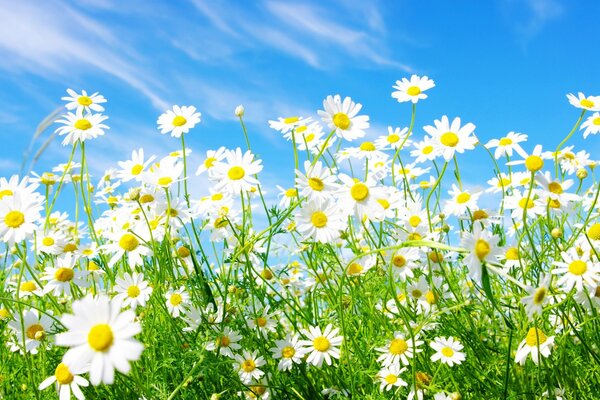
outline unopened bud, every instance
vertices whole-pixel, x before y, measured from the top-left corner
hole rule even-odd
[[[583,180],[583,179],[587,178],[588,174],[588,172],[585,168],[581,168],[576,171],[576,175],[579,179]]]
[[[243,105],[238,105],[235,109],[234,114],[235,112],[235,116],[240,117],[242,117],[244,114],[245,113],[245,109]]]
[[[553,228],[551,232],[551,236],[556,239],[561,238],[563,235],[563,231],[559,228]]]

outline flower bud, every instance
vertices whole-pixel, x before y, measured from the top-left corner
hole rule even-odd
[[[564,235],[563,234],[562,230],[558,228],[553,228],[551,232],[551,236],[556,239],[560,238]]]
[[[235,109],[234,114],[235,112],[235,116],[240,117],[242,117],[244,114],[245,113],[245,109],[243,105],[238,105]]]
[[[579,179],[583,180],[583,179],[587,178],[588,174],[587,170],[585,168],[581,168],[576,171],[576,175]]]

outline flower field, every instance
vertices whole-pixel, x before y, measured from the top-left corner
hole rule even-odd
[[[107,101],[101,94],[67,90],[64,113],[55,121],[56,132],[71,155],[53,170],[0,178],[0,398],[11,399],[400,399],[600,399],[600,192],[593,154],[568,144],[575,134],[592,143],[600,131],[600,97],[568,94],[574,122],[571,132],[552,132],[552,148],[529,142],[526,133],[498,133],[496,140],[480,141],[473,123],[444,115],[430,122],[417,117],[436,87],[433,80],[415,75],[395,82],[390,100],[411,111],[411,119],[376,134],[361,105],[349,97],[328,96],[314,116],[285,116],[269,121],[274,140],[288,143],[290,185],[286,187],[262,185],[263,164],[259,155],[269,150],[253,147],[253,134],[244,123],[245,107],[232,108],[232,117],[239,121],[239,147],[202,151],[202,164],[192,165],[185,137],[202,133],[201,113],[194,106],[174,106],[156,119],[158,133],[172,136],[172,146],[162,154],[150,154],[141,147],[100,176],[90,174],[94,160],[85,153],[110,132]],[[482,156],[477,187],[461,181],[461,156],[474,151]]]

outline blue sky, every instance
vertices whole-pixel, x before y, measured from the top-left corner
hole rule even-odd
[[[101,92],[107,97],[110,131],[87,147],[96,176],[119,160],[126,160],[133,149],[142,146],[149,152],[160,155],[179,146],[178,140],[159,134],[154,121],[171,104],[194,105],[203,113],[203,122],[186,137],[195,154],[191,161],[197,163],[207,148],[243,146],[243,137],[232,112],[236,105],[244,103],[254,149],[266,161],[263,179],[270,183],[291,184],[291,145],[268,128],[267,120],[290,115],[314,115],[327,95],[340,93],[362,103],[372,122],[371,137],[383,133],[387,125],[407,126],[411,107],[390,98],[393,82],[412,73],[429,76],[437,82],[428,100],[419,104],[415,134],[422,136],[422,126],[445,114],[475,123],[477,136],[484,142],[512,130],[529,134],[530,140],[553,149],[578,117],[578,111],[569,106],[565,93],[581,91],[589,95],[600,95],[600,53],[596,47],[600,37],[597,22],[600,2],[556,0],[426,1],[276,1],[268,0],[242,1],[194,0],[154,1],[81,0],[77,2],[0,0],[0,177],[18,172],[23,152],[39,122],[60,105],[66,88]],[[68,151],[57,138],[34,168],[39,173],[67,159]],[[485,163],[485,178],[492,174],[491,164],[479,154],[461,158],[472,182],[479,179],[477,165]],[[594,158],[599,146],[597,138],[591,136],[584,145]],[[289,166],[289,173],[279,173],[281,165]],[[584,144],[580,138],[570,144]]]

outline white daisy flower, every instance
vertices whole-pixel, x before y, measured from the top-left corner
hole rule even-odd
[[[15,319],[8,323],[8,327],[12,329],[16,337],[16,341],[17,345],[14,351],[27,352],[33,354],[37,354],[39,348],[47,337],[48,333],[52,331],[53,321],[51,317],[46,314],[41,314],[37,309],[31,309],[23,312],[22,316],[15,312]]]
[[[226,152],[226,148],[222,145],[219,149],[215,150],[208,150],[206,153],[206,157],[202,164],[198,168],[196,171],[196,175],[200,175],[203,173],[208,171],[210,173],[216,162],[222,161],[225,156]]]
[[[355,103],[350,97],[345,97],[342,102],[340,95],[331,96],[330,94],[323,102],[324,111],[320,110],[318,112],[322,119],[331,129],[335,130],[337,136],[349,141],[365,136],[365,130],[369,128],[369,117],[365,115],[357,115],[361,109],[363,105]]]
[[[240,349],[241,347],[237,342],[243,337],[237,332],[232,330],[226,326],[222,332],[218,332],[215,340],[208,342],[206,346],[206,350],[211,351],[216,351],[220,355],[229,357],[234,358],[233,350],[235,351]]]
[[[461,240],[461,246],[469,251],[468,255],[463,259],[463,263],[468,267],[468,273],[470,278],[476,282],[481,283],[483,263],[490,262],[495,263],[499,254],[501,254],[501,249],[497,246],[501,238],[484,229],[483,231],[479,224],[475,224],[472,232],[463,232]]]
[[[97,92],[92,94],[88,94],[86,90],[82,90],[81,94],[79,94],[75,91],[69,88],[68,87],[67,92],[69,96],[65,96],[60,99],[67,102],[65,106],[68,110],[72,110],[76,109],[76,112],[88,111],[103,112],[105,107],[99,105],[107,101],[104,97]]]
[[[249,151],[243,153],[239,147],[235,151],[227,150],[223,161],[215,162],[214,168],[214,172],[210,179],[216,182],[215,189],[220,190],[226,190],[234,195],[239,195],[241,191],[250,191],[254,186],[259,184],[258,180],[254,177],[264,168],[261,164],[261,160],[255,160],[253,154]]]
[[[117,293],[114,298],[114,299],[122,301],[122,307],[131,307],[134,311],[137,306],[144,307],[150,296],[153,290],[145,280],[143,274],[134,272],[133,274],[125,273],[122,278],[116,278],[115,290]]]
[[[523,297],[521,301],[525,308],[527,315],[532,319],[536,314],[541,316],[544,305],[548,302],[549,298],[551,275],[545,274],[540,277],[539,284],[535,287],[531,286],[527,286],[527,291],[528,295]]]
[[[377,378],[379,379],[380,383],[380,392],[389,391],[395,387],[408,386],[408,383],[399,376],[406,371],[406,367],[401,367],[397,364],[390,364],[392,365],[382,367],[377,374]]]
[[[262,356],[258,356],[258,352],[256,350],[251,353],[245,349],[242,355],[236,354],[234,358],[237,364],[234,367],[237,371],[243,384],[248,384],[261,378],[264,374],[264,372],[258,368],[266,364],[266,362]]]
[[[410,101],[415,105],[419,100],[426,99],[428,96],[423,92],[436,86],[434,82],[426,76],[420,77],[414,74],[413,74],[410,79],[404,78],[397,81],[393,88],[398,90],[392,93],[392,97],[401,103]]]
[[[463,349],[463,345],[458,340],[453,337],[437,337],[429,345],[437,352],[431,356],[431,362],[440,361],[448,365],[451,367],[456,364],[461,364],[465,359],[465,353],[460,351]]]
[[[511,157],[513,154],[513,150],[519,149],[519,150],[523,151],[519,143],[527,141],[527,135],[511,131],[505,136],[500,139],[492,139],[484,146],[489,149],[496,148],[494,155],[495,159],[498,159],[505,155]]]
[[[57,258],[54,267],[50,265],[44,270],[44,274],[41,279],[47,281],[46,285],[44,289],[44,293],[48,293],[52,292],[56,296],[64,295],[69,296],[71,295],[71,284],[72,284],[78,287],[89,287],[90,285],[86,278],[87,278],[88,272],[84,270],[76,270],[75,267],[79,259],[71,254],[66,254]]]
[[[56,390],[60,400],[69,400],[71,397],[71,392],[79,400],[84,400],[85,397],[79,386],[87,387],[90,383],[84,378],[78,375],[87,372],[85,368],[80,367],[76,369],[68,366],[64,363],[60,363],[56,368],[54,374],[40,383],[37,390],[43,390],[55,383]]]
[[[110,300],[107,296],[94,297],[89,295],[82,299],[74,301],[72,305],[73,314],[65,314],[61,319],[62,324],[67,328],[67,332],[61,333],[56,336],[56,345],[70,347],[62,359],[64,363],[76,369],[89,364],[90,381],[94,385],[114,383],[114,368],[124,374],[128,374],[131,368],[129,362],[139,360],[144,347],[134,336],[141,332],[140,322],[135,322],[135,313],[129,310],[121,312],[121,301]]]
[[[413,358],[416,353],[422,352],[422,348],[418,348],[425,342],[419,340],[419,335],[415,333],[414,338],[403,334],[397,331],[394,334],[394,338],[388,342],[384,347],[376,348],[374,349],[382,354],[377,359],[383,366],[400,365],[401,362],[405,366],[409,365],[409,358]]]
[[[131,232],[127,231],[122,231],[120,232],[116,232],[109,235],[110,241],[101,247],[105,252],[111,254],[112,256],[109,261],[109,266],[111,267],[121,260],[125,256],[130,267],[134,267],[143,265],[143,256],[150,256],[153,254],[152,250],[143,243],[138,236]]]
[[[592,116],[588,117],[583,123],[580,128],[580,130],[584,130],[583,136],[585,140],[589,134],[595,135],[600,133],[600,113],[595,112]]]
[[[343,341],[343,337],[338,335],[339,329],[337,328],[333,328],[331,324],[328,324],[323,331],[317,326],[302,330],[303,333],[309,340],[302,340],[301,343],[308,354],[306,362],[320,368],[324,360],[327,365],[332,365],[332,358],[339,359],[340,355],[340,351],[339,347]]]
[[[179,159],[175,157],[165,157],[155,164],[150,166],[142,176],[141,180],[145,183],[161,188],[168,188],[175,183],[181,180],[184,168],[183,163],[179,162]]]
[[[302,361],[305,355],[305,350],[301,345],[299,341],[299,337],[288,333],[285,339],[275,341],[275,347],[270,349],[273,354],[273,358],[280,360],[278,364],[278,370],[283,371],[287,371],[291,370],[294,364],[301,364]]]
[[[307,124],[311,122],[311,117],[306,118],[295,116],[289,117],[280,117],[276,120],[268,120],[269,127],[278,131],[284,134],[287,134],[294,130],[295,130],[302,126],[306,127]],[[291,140],[291,135],[285,135],[286,139]]]
[[[339,197],[339,207],[346,215],[354,215],[357,219],[361,221],[365,218],[371,220],[375,219],[381,215],[384,211],[382,205],[376,200],[379,196],[380,188],[373,183],[368,181],[363,182],[356,180],[345,174],[339,174],[338,178],[343,182],[338,191]]]
[[[457,117],[450,123],[447,116],[444,115],[440,120],[434,120],[434,126],[426,126],[423,128],[431,137],[436,154],[440,155],[447,161],[451,160],[456,152],[462,153],[466,150],[472,150],[477,142],[477,138],[472,134],[475,129],[475,124],[468,123],[461,127],[461,120]]]
[[[64,124],[54,131],[61,136],[66,135],[62,143],[64,145],[73,145],[79,141],[83,142],[86,140],[95,138],[104,135],[104,131],[110,128],[102,122],[109,118],[100,114],[92,114],[88,113],[84,114],[82,110],[77,110],[75,114],[70,112],[64,115],[59,119],[54,122]]]
[[[165,295],[166,301],[166,305],[169,312],[173,317],[177,318],[183,313],[184,313],[190,299],[189,295],[183,286],[176,290],[174,289],[169,290]]]
[[[334,195],[338,188],[336,177],[329,168],[325,168],[319,160],[313,166],[308,160],[304,162],[305,174],[296,169],[296,185],[301,196],[306,197],[308,201],[325,201],[333,199]]]
[[[540,353],[543,357],[547,357],[550,355],[554,342],[554,336],[547,337],[542,330],[535,328],[530,328],[524,340],[519,345],[515,357],[515,362],[524,365],[529,354],[536,365],[540,362]]]
[[[146,159],[145,160],[143,147],[136,151],[132,151],[132,156],[130,160],[124,161],[119,161],[118,164],[121,170],[117,171],[117,177],[123,181],[123,182],[127,182],[134,179],[140,181],[146,168],[151,164],[156,157],[155,156],[151,156]]]
[[[561,252],[562,261],[554,261],[554,264],[557,268],[552,269],[552,274],[559,275],[557,285],[563,287],[566,292],[574,288],[578,291],[582,291],[584,286],[595,286],[600,280],[600,269],[597,263],[591,260],[589,252],[586,252],[580,255],[573,246],[566,251]]]
[[[578,108],[590,111],[600,111],[600,96],[592,96],[586,97],[582,92],[578,92],[577,96],[570,93],[566,95],[571,105]]]
[[[310,241],[315,241],[323,243],[331,243],[338,238],[341,230],[345,228],[342,214],[338,208],[334,203],[316,201],[305,204],[296,215],[295,218],[297,225],[297,230],[302,236],[303,240]]]
[[[172,137],[180,138],[182,134],[186,133],[201,121],[201,113],[197,112],[194,106],[181,106],[173,105],[172,110],[168,110],[160,116],[157,121],[158,127],[162,134],[165,134],[170,132]]]
[[[456,184],[452,184],[452,188],[449,193],[453,199],[446,201],[444,208],[444,213],[450,215],[461,216],[469,210],[477,210],[477,201],[481,193],[471,193],[466,190],[461,190]]]
[[[0,200],[0,240],[10,245],[31,238],[36,229],[36,224],[39,220],[41,211],[43,207],[36,197],[25,198],[18,194],[10,196],[6,196]]]

